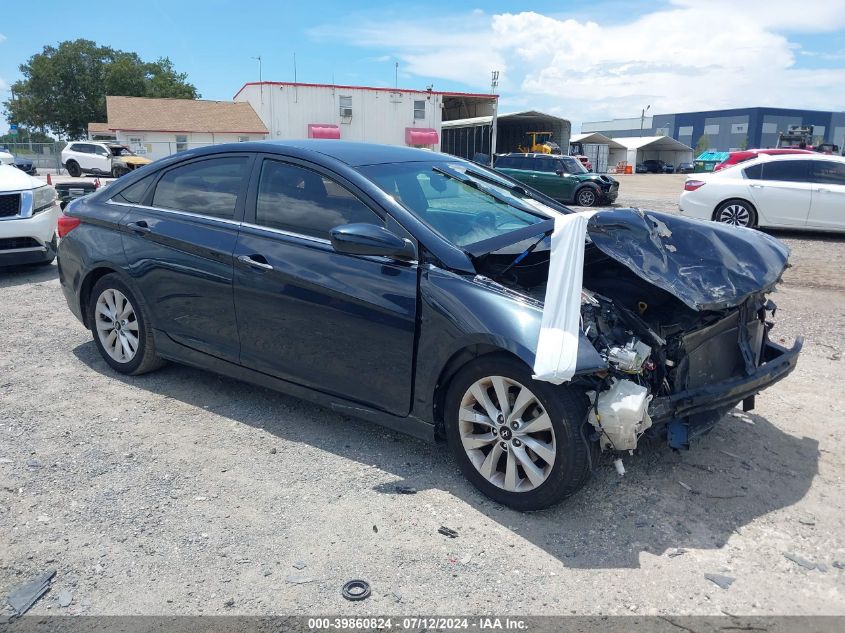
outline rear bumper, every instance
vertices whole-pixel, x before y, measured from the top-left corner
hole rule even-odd
[[[657,423],[666,422],[699,414],[731,408],[741,401],[751,397],[784,378],[795,369],[800,351],[803,345],[803,337],[798,337],[790,350],[767,340],[762,351],[762,363],[751,374],[692,389],[665,397],[654,398],[649,407],[649,416]]]

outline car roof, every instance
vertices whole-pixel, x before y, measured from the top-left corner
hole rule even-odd
[[[530,152],[526,153],[520,152],[510,152],[506,153],[497,154],[498,157],[509,156],[515,156],[530,157],[534,158],[539,157],[563,157],[569,155],[557,154],[548,154],[537,152]],[[575,158],[574,155],[570,157]]]
[[[333,158],[350,166],[359,166],[373,164],[404,162],[416,162],[436,160],[440,158],[447,158],[451,160],[462,160],[458,158],[429,150],[399,146],[347,141],[324,139],[302,139],[304,140],[268,141],[256,141],[255,144],[267,149],[272,146],[281,149],[295,149],[316,152]],[[227,144],[230,149],[243,147],[243,143]]]
[[[845,157],[813,152],[809,154],[758,154],[756,157],[749,160],[733,164],[722,170],[711,172],[713,176],[725,174],[729,176],[736,174],[741,170],[751,166],[763,163],[789,161],[796,161],[830,160],[841,163],[845,163]]]

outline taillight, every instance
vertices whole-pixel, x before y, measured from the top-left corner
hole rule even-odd
[[[57,229],[58,237],[61,238],[65,237],[69,232],[81,224],[81,219],[63,214],[58,219]]]
[[[706,184],[705,181],[691,179],[684,182],[684,191],[694,191]]]

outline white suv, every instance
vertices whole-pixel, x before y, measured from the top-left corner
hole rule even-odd
[[[0,165],[0,266],[31,264],[49,264],[55,259],[57,242],[56,231],[60,211],[56,190],[42,181],[26,174],[21,170],[9,165]]]
[[[137,168],[150,163],[149,159],[137,155],[125,146],[115,143],[84,141],[86,142],[72,142],[66,146],[61,155],[61,161],[70,176],[77,177],[86,174],[111,176],[116,178]]]

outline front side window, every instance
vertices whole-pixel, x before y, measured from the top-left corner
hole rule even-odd
[[[414,100],[414,119],[425,119],[425,110],[426,100]]]
[[[815,183],[845,186],[845,163],[823,160],[818,161],[814,161],[814,175],[813,179]]]
[[[564,168],[564,172],[570,174],[588,173],[586,168],[584,166],[582,162],[577,159],[567,156],[560,158]]]
[[[383,225],[383,220],[372,210],[347,189],[333,180],[314,171],[298,166],[274,160],[265,160],[261,171],[256,209],[256,224],[267,227],[329,240],[331,228],[350,223],[367,223]]]
[[[176,147],[176,152],[187,151],[188,147],[187,135],[175,135]]]
[[[364,166],[358,169],[385,192],[398,201],[440,235],[457,246],[465,246],[541,222],[551,217],[554,211],[541,203],[513,189],[513,185],[496,174],[477,165],[467,166],[462,163],[407,162]],[[476,172],[481,178],[471,175]]]
[[[233,219],[239,193],[246,176],[245,172],[249,161],[246,156],[234,156],[203,160],[169,170],[161,178],[156,187],[152,204],[156,207],[183,211],[223,219]]]

